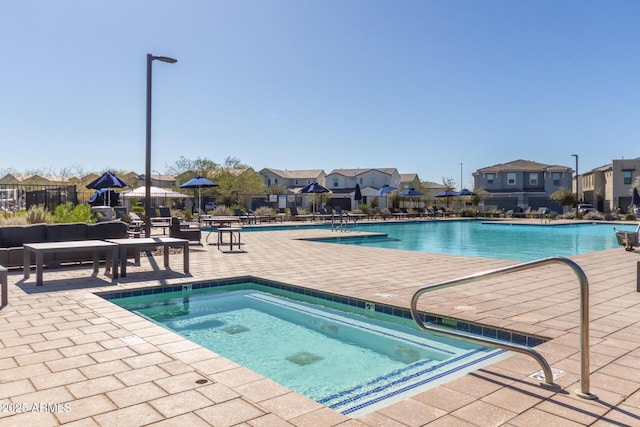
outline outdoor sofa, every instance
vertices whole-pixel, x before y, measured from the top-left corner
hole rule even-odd
[[[121,221],[111,221],[92,224],[82,223],[37,224],[14,226],[0,226],[0,265],[7,267],[22,267],[24,253],[23,244],[28,243],[59,242],[63,241],[96,240],[127,238],[128,225]],[[93,251],[84,252],[64,252],[45,255],[44,265],[55,266],[61,263],[93,261]],[[35,259],[31,259],[31,265],[35,265]]]

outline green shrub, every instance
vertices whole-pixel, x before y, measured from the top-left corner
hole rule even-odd
[[[359,203],[357,209],[359,210],[363,213],[368,214],[370,211],[370,206],[365,203]]]
[[[132,206],[130,210],[131,212],[143,214],[145,209],[141,202],[137,202],[134,206]]]
[[[637,220],[636,215],[635,215],[632,213],[627,213],[625,216],[625,220],[630,221],[635,221]]]
[[[57,206],[51,218],[53,223],[67,223],[74,222],[95,223],[97,218],[92,214],[90,206],[82,204],[77,205],[74,207],[71,202],[69,202]]]

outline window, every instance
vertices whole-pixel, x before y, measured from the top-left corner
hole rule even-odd
[[[532,186],[537,186],[538,184],[538,174],[536,173],[533,173],[529,174],[529,184]],[[514,180],[515,182],[515,177]]]
[[[339,183],[337,178],[334,178],[333,185],[333,187],[338,187]]]
[[[561,182],[561,174],[558,172],[554,172],[552,175],[553,185],[555,186],[559,186]]]
[[[363,185],[363,179],[361,176],[359,179],[359,184],[362,185]]]
[[[299,185],[299,180],[297,179],[294,180],[294,185]]]
[[[507,176],[507,184],[510,185],[515,185],[516,183],[516,174],[514,173],[508,173]]]
[[[493,173],[489,173],[486,175],[486,179],[488,184],[492,184],[494,183],[495,175]]]
[[[625,186],[626,185],[631,185],[632,183],[632,171],[623,171],[623,177]]]

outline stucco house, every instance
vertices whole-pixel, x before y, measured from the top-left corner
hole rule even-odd
[[[640,176],[640,158],[626,159],[614,160],[609,164],[592,170],[580,175],[578,182],[578,190],[579,198],[587,203],[591,203],[598,211],[607,213],[614,212],[619,208],[622,212],[626,213],[631,202],[633,185],[637,177]]]
[[[332,193],[329,204],[333,206],[339,206],[343,209],[350,210],[356,209],[358,203],[365,203],[370,204],[371,198],[376,196],[378,189],[384,185],[388,185],[400,188],[401,176],[396,168],[378,168],[364,169],[358,168],[356,169],[335,169],[328,174],[326,178],[327,187]],[[360,189],[363,199],[359,202],[354,199],[356,183],[360,186]]]
[[[511,162],[495,165],[480,169],[473,173],[475,190],[480,191],[481,201],[481,207],[491,206],[496,208],[509,210],[518,207],[525,209],[529,208],[535,210],[541,207],[546,207],[561,213],[564,208],[549,198],[551,194],[562,188],[569,190],[572,188],[573,170],[569,167],[557,165],[551,165],[525,160],[516,160]]]

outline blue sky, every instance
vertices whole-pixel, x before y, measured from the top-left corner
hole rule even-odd
[[[219,163],[231,156],[255,168],[318,169],[396,167],[402,173],[418,173],[421,179],[440,183],[445,177],[472,187],[471,173],[480,168],[519,159],[575,167],[574,154],[578,154],[580,173],[618,159],[640,157],[640,1],[541,0],[537,1],[511,0],[231,0],[139,1],[0,0],[0,38],[3,42],[0,76],[0,172],[55,171],[74,168],[82,171],[127,170],[145,172],[146,53],[177,58],[177,64],[153,62],[152,170],[163,172],[180,157],[209,159]]]

